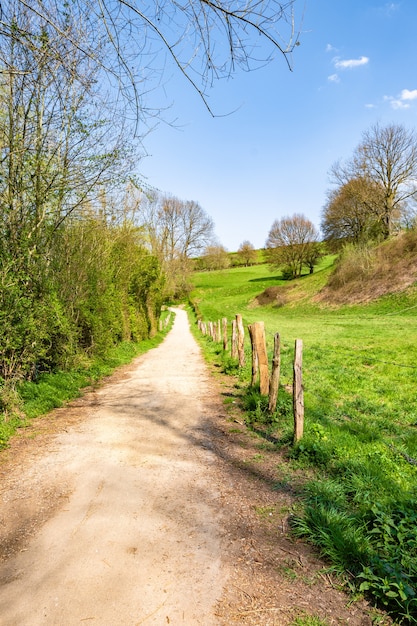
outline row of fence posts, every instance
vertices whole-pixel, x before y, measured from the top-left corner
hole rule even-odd
[[[278,332],[274,336],[274,344],[271,373],[269,371],[264,321],[249,324],[248,328],[252,352],[252,370],[251,385],[255,386],[259,379],[260,393],[269,396],[268,410],[272,414],[276,409],[280,378],[280,336]],[[302,351],[303,347],[302,340],[296,338],[293,365],[293,389],[294,442],[299,441],[303,437],[304,421],[304,399],[302,379]],[[231,358],[238,360],[239,367],[243,367],[245,363],[244,343],[245,337],[243,321],[241,314],[237,314],[232,321],[231,332],[231,346],[230,350]],[[214,342],[222,342],[224,351],[228,351],[228,321],[226,317],[216,322],[208,322],[198,321],[198,326],[202,334],[210,337]]]

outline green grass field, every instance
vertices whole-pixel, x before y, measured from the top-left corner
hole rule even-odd
[[[255,408],[248,416],[248,421],[264,421],[282,446],[287,446],[289,462],[315,469],[315,478],[306,485],[304,515],[295,521],[294,531],[315,543],[338,571],[352,573],[356,588],[368,594],[405,624],[417,624],[417,452],[417,293],[416,285],[403,294],[389,295],[367,305],[346,306],[338,308],[315,304],[312,298],[325,283],[332,268],[332,259],[328,257],[322,260],[315,273],[288,284],[264,265],[195,274],[191,299],[204,320],[231,319],[239,312],[246,324],[256,321],[265,321],[268,349],[272,350],[274,333],[279,332],[281,338],[282,386],[292,382],[292,361],[295,338],[303,340],[303,376],[305,407],[305,435],[296,446],[291,445],[292,417],[284,389],[280,389],[281,403],[275,416],[269,417],[263,410],[261,397],[252,403]],[[277,285],[290,287],[287,305],[254,306],[254,298],[267,288]],[[248,383],[250,374],[248,366],[241,375]],[[248,342],[247,355],[250,362],[250,348]]]

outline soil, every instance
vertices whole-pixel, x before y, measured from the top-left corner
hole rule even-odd
[[[22,430],[0,456],[0,622],[2,626],[142,625],[268,625],[290,626],[298,616],[316,615],[331,625],[371,626],[377,613],[364,601],[354,602],[343,592],[312,548],[290,536],[287,519],[299,505],[298,494],[303,477],[289,477],[284,460],[267,439],[247,430],[240,415],[236,390],[228,380],[212,373],[204,363],[198,346],[190,332],[185,311],[177,309],[174,327],[162,344],[108,378],[99,389],[89,391],[66,407],[33,421],[31,426]]]

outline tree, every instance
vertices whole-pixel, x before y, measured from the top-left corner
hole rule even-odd
[[[364,177],[352,179],[328,193],[328,199],[323,210],[321,228],[327,243],[336,248],[345,242],[358,243],[378,236],[381,232],[381,224],[379,218],[384,199],[384,191],[381,185]]]
[[[190,280],[193,268],[192,258],[202,254],[207,247],[214,242],[214,223],[210,217],[196,201],[183,201],[173,196],[168,196],[157,192],[145,193],[139,189],[131,188],[129,192],[130,197],[129,205],[136,207],[131,209],[132,220],[141,227],[145,244],[149,247],[150,252],[158,258],[166,276],[166,282],[165,286],[167,297],[182,297],[191,289]]]
[[[207,247],[203,256],[203,260],[205,268],[211,270],[219,270],[228,268],[230,265],[230,258],[228,253],[225,247],[219,244],[215,244]]]
[[[311,269],[314,265],[315,260],[314,258],[318,240],[318,231],[310,220],[306,219],[304,215],[300,214],[295,214],[291,217],[285,217],[280,220],[275,220],[270,230],[266,243],[266,254],[268,262],[275,267],[280,267],[284,266],[284,271],[291,278],[296,278],[300,276],[304,265],[308,265]]]
[[[243,262],[246,267],[256,262],[257,258],[257,253],[253,245],[250,241],[246,240],[239,245],[238,254],[239,257]]]
[[[85,44],[85,33],[80,23],[69,16],[59,22],[69,36],[63,39],[51,25],[18,0],[12,0],[6,5],[12,16],[8,37],[0,30],[0,346],[0,377],[8,378],[34,374],[40,363],[52,363],[51,351],[57,352],[69,328],[53,269],[57,250],[53,244],[68,220],[81,219],[86,208],[92,206],[100,183],[108,185],[113,184],[128,170],[118,119],[111,119],[109,111],[97,95],[97,71],[80,51]],[[100,43],[96,42],[96,53],[100,55]]]
[[[383,238],[388,238],[393,231],[409,201],[417,196],[417,136],[415,131],[408,130],[402,125],[391,124],[384,127],[377,124],[363,133],[362,141],[355,150],[353,157],[345,166],[338,163],[333,166],[332,173],[339,184],[344,185],[355,179],[365,179],[369,185],[375,185],[383,192],[377,216]]]
[[[214,224],[212,219],[196,201],[184,201],[174,196],[161,194],[156,192],[147,194],[137,189],[135,194],[137,205],[135,220],[143,228],[152,251],[159,256],[166,263],[178,258],[190,259],[202,253],[214,240]]]
[[[206,0],[187,0],[181,4],[165,0],[160,2],[144,4],[134,0],[74,0],[62,3],[58,0],[17,0],[13,2],[2,2],[0,6],[0,23],[3,37],[15,38],[12,23],[16,2],[24,6],[34,18],[42,20],[53,28],[62,41],[73,45],[73,32],[66,27],[65,19],[84,23],[91,39],[78,49],[93,64],[105,73],[107,85],[117,86],[120,92],[143,120],[145,111],[139,95],[152,89],[149,82],[152,77],[161,84],[161,66],[174,66],[201,96],[208,107],[207,92],[215,80],[233,74],[238,67],[247,70],[264,65],[276,53],[282,55],[291,67],[291,54],[298,41],[294,12],[295,0],[276,1],[272,0],[230,0],[226,2],[214,2]],[[95,47],[98,40],[102,43],[102,54],[97,57]],[[30,29],[29,24],[20,34],[23,42]]]

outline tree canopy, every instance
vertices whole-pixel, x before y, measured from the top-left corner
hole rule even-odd
[[[290,217],[285,217],[280,220],[275,220],[270,229],[266,243],[266,256],[269,263],[276,267],[284,267],[284,273],[291,278],[298,278],[301,274],[303,266],[308,266],[311,272],[315,263],[320,255],[320,250],[318,244],[318,232],[313,223],[301,214],[295,214]]]
[[[351,179],[328,193],[328,199],[324,207],[322,216],[321,227],[325,240],[335,248],[346,242],[358,243],[377,236],[382,230],[380,220],[380,213],[384,198],[384,190],[380,185],[365,177]]]
[[[390,124],[386,126],[375,124],[363,133],[362,140],[355,150],[352,158],[345,163],[336,163],[332,169],[333,178],[339,186],[339,192],[345,193],[349,186],[352,192],[352,184],[356,185],[355,197],[362,210],[366,210],[369,216],[373,215],[378,223],[382,237],[386,238],[390,236],[399,222],[403,213],[407,210],[408,204],[417,197],[417,137],[416,132],[397,124]],[[364,201],[364,189],[367,195],[371,189],[373,198],[371,202]],[[351,181],[361,181],[360,184]]]

